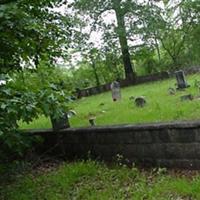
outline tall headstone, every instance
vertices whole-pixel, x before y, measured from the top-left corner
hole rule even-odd
[[[183,89],[189,87],[189,86],[186,80],[184,72],[181,70],[180,71],[176,71],[175,73],[177,82],[177,87],[178,85],[177,89]]]
[[[69,128],[70,126],[68,118],[68,114],[66,113],[67,114],[62,114],[64,115],[58,118],[56,118],[52,116],[50,116],[52,127],[55,132],[57,130]]]
[[[112,81],[110,88],[111,86],[112,96],[113,101],[116,101],[121,99],[121,95],[120,84],[118,81],[114,81],[113,83]]]

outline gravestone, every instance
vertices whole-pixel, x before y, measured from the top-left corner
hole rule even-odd
[[[96,125],[95,122],[95,118],[89,118],[89,122],[91,126],[95,126]]]
[[[142,96],[138,97],[136,97],[135,100],[135,105],[138,107],[144,107],[146,105],[146,101],[144,97]]]
[[[76,116],[77,115],[76,111],[72,110],[69,110],[67,113],[67,117],[70,118],[73,116]]]
[[[183,89],[189,87],[189,86],[185,78],[185,75],[183,71],[181,69],[180,71],[176,71],[175,73],[177,82],[177,87],[178,85],[177,89]]]
[[[191,101],[195,98],[190,94],[186,94],[188,95],[184,95],[180,97],[181,99],[181,101],[185,101],[190,100]]]
[[[62,114],[64,115],[58,118],[56,118],[52,116],[50,117],[53,130],[58,130],[63,129],[71,127],[70,126],[68,118],[68,113],[64,114]]]
[[[117,81],[113,81],[115,82],[112,82],[110,87],[112,92],[112,97],[113,101],[116,101],[121,99],[121,98],[120,83]]]
[[[168,91],[169,95],[175,95],[176,94],[176,90],[175,89],[170,87],[169,89],[168,87]]]

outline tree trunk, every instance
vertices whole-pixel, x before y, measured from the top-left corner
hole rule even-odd
[[[117,20],[117,26],[118,24],[117,31],[117,32],[119,39],[122,54],[123,64],[124,62],[125,78],[127,79],[135,81],[136,75],[135,70],[132,65],[131,62],[129,50],[127,40],[125,24],[124,19],[124,14],[122,9],[120,6],[120,0],[113,0],[113,7],[115,11]]]
[[[159,44],[156,38],[156,34],[154,31],[154,37],[155,45],[158,57],[159,61],[159,64],[161,60],[160,47],[159,49]]]
[[[96,82],[96,86],[98,86],[99,88],[100,84],[99,77],[98,76],[96,68],[95,63],[96,62],[92,61],[92,66],[94,73]]]

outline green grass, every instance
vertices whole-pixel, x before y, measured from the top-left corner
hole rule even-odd
[[[174,95],[168,95],[168,87],[175,87],[176,80],[174,79],[138,85],[125,88],[122,89],[122,100],[117,102],[112,102],[111,93],[107,92],[102,94],[80,99],[69,106],[77,112],[77,116],[71,118],[70,123],[72,127],[82,127],[89,126],[88,119],[90,115],[94,115],[96,118],[96,124],[99,125],[126,124],[132,124],[154,122],[164,122],[186,120],[200,120],[199,108],[200,110],[200,100],[196,99],[192,101],[186,101],[184,102],[180,100],[180,96],[191,93],[196,96],[200,95],[198,89],[199,88],[194,87],[194,80],[200,80],[200,75],[197,74],[187,77],[187,79],[191,87],[183,91],[179,91]],[[49,120],[41,116],[39,119],[28,125],[23,123],[19,124],[21,128],[50,128],[51,126]],[[137,108],[132,101],[128,98],[132,96],[136,97],[139,96],[145,96],[147,101],[147,105],[143,108]],[[99,105],[103,103],[105,105]]]
[[[150,200],[190,200],[200,199],[200,175],[196,175],[189,178],[182,176],[177,177],[170,175],[172,173],[163,173],[163,170],[152,170],[147,172],[139,170],[135,168],[128,168],[124,166],[115,166],[109,167],[105,165],[91,161],[84,162],[79,162],[68,164],[63,164],[56,170],[38,175],[28,174],[22,177],[13,183],[0,187],[0,200],[7,200],[69,200],[73,199],[76,200],[124,200],[130,199],[135,200],[141,200],[145,199]]]

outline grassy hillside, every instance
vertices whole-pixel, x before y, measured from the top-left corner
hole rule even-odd
[[[122,89],[122,100],[117,102],[113,102],[111,96],[111,92],[107,92],[102,94],[80,99],[81,100],[76,101],[69,106],[78,114],[70,119],[70,123],[72,127],[78,127],[89,126],[88,120],[90,116],[95,116],[97,125],[125,124],[131,124],[151,122],[165,122],[179,120],[196,120],[200,119],[199,108],[200,110],[200,99],[196,98],[192,101],[181,101],[180,96],[187,94],[191,94],[197,97],[200,93],[198,88],[194,86],[195,80],[200,80],[200,75],[197,74],[187,77],[187,79],[191,87],[183,91],[177,91],[175,95],[169,95],[168,90],[169,86],[175,88],[176,79],[172,79],[156,82],[138,85],[125,88]],[[49,120],[41,116],[38,120],[36,120],[32,123],[27,125],[22,123],[20,126],[22,128],[50,128],[51,126]],[[143,108],[137,108],[132,100],[128,99],[132,96],[136,97],[139,96],[144,96],[148,104]]]

